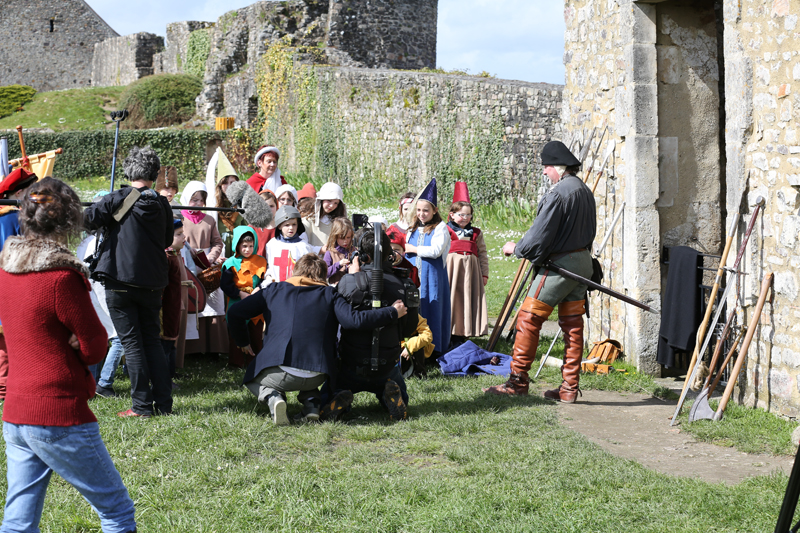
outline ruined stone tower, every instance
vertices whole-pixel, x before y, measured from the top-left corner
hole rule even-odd
[[[45,91],[90,86],[92,63],[95,44],[118,35],[84,0],[4,0],[0,9],[0,82],[4,85],[18,84],[29,85],[40,91]]]

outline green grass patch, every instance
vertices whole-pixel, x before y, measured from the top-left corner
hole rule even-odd
[[[687,432],[699,441],[707,442],[723,446],[735,447],[737,450],[748,453],[765,453],[779,455],[794,455],[797,450],[791,441],[792,432],[797,428],[797,423],[779,417],[766,411],[728,402],[722,421],[700,420],[688,423],[688,415],[691,405],[688,401],[679,418],[682,430]],[[719,400],[711,400],[709,404],[712,410],[716,411]]]
[[[125,87],[93,87],[58,91],[36,93],[31,101],[24,105],[24,110],[0,119],[0,129],[14,129],[18,124],[26,128],[49,128],[57,132],[78,130],[82,131],[104,129],[110,121],[107,110],[116,109],[118,100]]]
[[[774,525],[788,478],[782,474],[754,478],[734,486],[670,477],[646,469],[633,461],[616,458],[558,422],[557,407],[535,397],[513,398],[485,396],[480,389],[497,381],[492,377],[449,379],[438,375],[426,380],[409,380],[410,420],[391,424],[372,395],[358,394],[354,409],[344,422],[276,428],[249,392],[239,386],[242,372],[226,369],[223,361],[189,358],[175,400],[176,416],[139,420],[116,418],[115,413],[129,407],[129,398],[92,400],[104,440],[135,502],[140,531],[273,531],[386,532],[541,531],[646,532],[769,531]],[[47,531],[99,531],[99,521],[79,493],[54,475],[47,494],[41,528]],[[6,492],[4,449],[0,453],[0,492]],[[301,410],[294,394],[289,394],[289,415]],[[125,395],[129,392],[129,382],[121,377],[114,386]]]

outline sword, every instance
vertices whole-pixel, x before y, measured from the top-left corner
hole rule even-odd
[[[586,285],[590,288],[600,291],[624,302],[635,306],[644,310],[656,314],[660,314],[647,305],[634,299],[607,287],[599,284],[572,272],[557,266],[550,261],[544,265],[546,269]]]

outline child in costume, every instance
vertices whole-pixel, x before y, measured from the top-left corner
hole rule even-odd
[[[453,199],[449,214],[448,226],[452,241],[447,260],[447,268],[451,292],[452,346],[461,344],[469,337],[485,335],[488,331],[488,315],[484,285],[488,282],[489,266],[487,250],[481,230],[472,226],[473,208],[469,201],[469,194],[466,182],[456,182]]]
[[[406,269],[408,272],[408,276],[419,289],[420,286],[419,273],[417,269],[405,256],[406,236],[406,232],[400,229],[394,223],[385,231],[391,242],[392,249],[394,253],[394,258],[392,262],[394,267]]]
[[[339,217],[347,217],[347,211],[346,206],[343,201],[343,192],[341,188],[338,184],[331,182],[327,182],[320,189],[316,197],[314,218],[310,217],[303,219],[305,230],[308,235],[308,241],[312,246],[323,247],[327,243],[333,220]]]
[[[227,260],[223,265],[221,281],[221,288],[229,298],[227,308],[259,290],[259,286],[266,274],[268,264],[266,259],[255,254],[258,244],[258,237],[252,228],[244,226],[234,229],[233,242],[235,255]],[[251,346],[256,353],[261,349],[263,326],[263,316],[258,316],[248,321],[248,330],[251,340]],[[253,357],[242,352],[233,340],[229,337],[230,348],[229,355],[229,363],[233,366],[245,368]]]
[[[409,211],[413,204],[415,195],[411,192],[406,192],[401,197],[399,201],[399,219],[387,229],[387,234],[391,232],[403,234],[404,238],[408,231],[409,225],[408,219],[412,217],[409,215]],[[406,244],[403,241],[403,246]]]
[[[288,184],[283,184],[274,192],[277,199],[279,208],[285,205],[288,205],[296,208],[298,201],[297,191],[294,187]]]
[[[269,241],[275,237],[275,225],[274,218],[278,208],[277,203],[277,199],[272,191],[266,190],[262,190],[259,194],[265,201],[267,205],[273,213],[273,219],[267,227],[263,228],[257,228],[251,225],[249,227],[253,229],[257,237],[257,247],[256,254],[266,258],[266,246]]]
[[[418,324],[414,334],[410,337],[400,342],[403,349],[401,353],[401,371],[405,379],[411,376],[420,377],[424,377],[427,373],[426,363],[433,353],[435,348],[432,342],[432,333],[427,324],[427,320],[422,315],[418,315]]]
[[[185,237],[182,220],[175,220],[173,242],[165,251],[168,265],[168,284],[162,295],[162,324],[161,341],[164,352],[168,359],[170,378],[174,380],[176,373],[177,345],[181,332],[182,315],[183,311],[182,292],[183,283],[188,279],[180,252],[185,244]]]
[[[196,275],[202,272],[203,266],[198,265],[192,258],[192,250],[204,252],[207,260],[212,266],[223,259],[224,244],[218,231],[216,221],[203,211],[181,210],[184,217],[184,230],[188,246],[181,251],[187,267]],[[228,348],[227,337],[227,329],[224,319],[224,294],[218,289],[208,295],[205,309],[201,310],[197,337],[191,338],[187,334],[186,353],[227,353]],[[198,181],[190,181],[181,195],[181,204],[190,207],[205,207],[208,194],[205,184]],[[194,321],[196,317],[189,317],[189,322]]]
[[[446,266],[446,258],[450,248],[451,240],[447,225],[442,219],[438,211],[437,189],[435,177],[425,188],[418,199],[414,210],[416,217],[410,228],[405,250],[409,259],[419,269],[420,285],[420,303],[419,314],[425,317],[433,334],[433,342],[437,349],[434,353],[435,358],[446,352],[450,342],[451,321],[450,300],[450,290]]]
[[[348,219],[344,217],[340,217],[333,221],[332,228],[326,246],[326,251],[323,258],[327,266],[327,275],[329,284],[334,285],[346,274],[350,263],[350,256],[355,249],[353,242],[353,238],[354,232],[352,222]]]
[[[207,206],[227,208],[232,207],[225,193],[229,185],[235,181],[239,181],[238,174],[221,148],[217,147],[216,151],[209,162],[206,175],[206,188],[215,192],[207,198]],[[248,225],[239,212],[220,212],[212,211],[207,214],[217,221],[217,228],[224,244],[224,258],[232,257],[233,251],[231,243],[233,232],[236,227]]]
[[[179,205],[174,199],[178,192],[179,188],[177,174],[177,168],[174,166],[161,166],[153,189],[159,194],[167,198],[168,202],[172,205]],[[182,219],[181,213],[177,210],[173,210],[173,218]]]
[[[299,212],[296,208],[289,206],[283,206],[278,209],[275,219],[276,227],[276,237],[269,242],[266,247],[268,266],[266,282],[285,281],[292,276],[294,265],[304,254],[316,252],[308,243],[301,238],[304,231]]]
[[[257,194],[264,190],[269,190],[275,192],[281,185],[286,183],[278,167],[278,161],[280,156],[280,152],[275,146],[263,145],[258,150],[254,158],[254,163],[258,170],[246,181]]]

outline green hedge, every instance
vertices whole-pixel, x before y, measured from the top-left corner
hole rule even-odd
[[[13,114],[17,109],[33,99],[36,93],[35,89],[29,86],[19,85],[0,86],[0,118]]]
[[[66,180],[71,180],[110,175],[114,142],[114,130],[102,131],[52,133],[25,133],[26,152],[33,155],[63,147],[64,152],[57,157],[54,169],[54,176]],[[131,147],[151,145],[158,153],[163,165],[175,165],[178,169],[178,174],[181,181],[192,179],[205,180],[206,156],[206,148],[209,142],[215,140],[225,140],[231,133],[224,131],[157,130],[122,130],[120,134],[116,175],[116,179],[122,179],[122,163]],[[16,132],[1,135],[8,139],[10,160],[19,157],[21,153]]]

